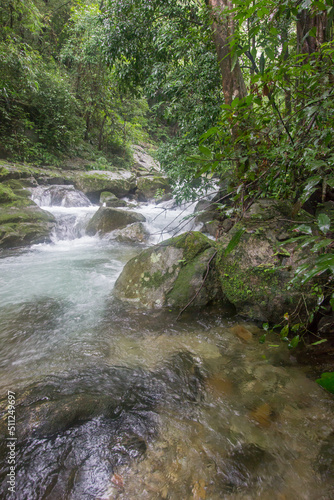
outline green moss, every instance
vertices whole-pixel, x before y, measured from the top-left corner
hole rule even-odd
[[[143,288],[157,288],[164,284],[168,277],[168,273],[162,273],[161,271],[157,271],[152,274],[151,274],[147,271],[143,273],[143,276],[141,276],[140,283]]]
[[[183,259],[186,263],[191,261],[199,254],[203,252],[208,248],[214,246],[214,242],[199,232],[195,231],[193,232],[185,233],[181,235],[167,240],[160,245],[164,246],[168,246],[170,245],[184,250]]]
[[[0,184],[0,204],[13,202],[16,198],[16,196],[10,187]]]

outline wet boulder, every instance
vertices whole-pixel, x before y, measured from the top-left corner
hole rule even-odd
[[[127,202],[124,200],[119,199],[119,198],[112,193],[107,191],[105,191],[101,193],[100,198],[100,205],[102,205],[108,207],[114,207],[114,208],[127,206]]]
[[[111,192],[118,197],[125,196],[136,189],[136,181],[134,176],[130,171],[122,170],[113,172],[109,171],[97,171],[94,170],[90,171],[77,173],[75,177],[75,186],[86,194],[91,201],[98,202],[101,193],[105,191]]]
[[[146,221],[145,217],[135,212],[123,210],[115,208],[107,207],[100,207],[89,222],[85,232],[89,235],[95,235],[96,233],[105,234],[115,230],[124,228],[129,225],[135,223],[142,222]]]
[[[138,242],[141,243],[147,241],[150,235],[143,224],[144,223],[138,222],[134,222],[136,223],[131,224],[123,229],[115,231],[115,239],[118,241],[128,243]]]
[[[20,198],[16,198],[12,204],[0,204],[1,213],[0,216],[0,247],[9,248],[18,247],[50,241],[50,234],[55,225],[55,220],[52,214],[40,209],[35,203],[30,200]]]
[[[140,201],[146,201],[155,198],[158,194],[160,198],[171,191],[171,187],[167,178],[161,175],[156,175],[152,176],[148,176],[140,177],[137,180],[137,196]]]
[[[51,206],[74,207],[87,207],[91,205],[90,201],[85,194],[75,189],[73,185],[52,185],[50,186],[41,186],[31,189],[32,195],[32,199],[37,202],[41,206]]]
[[[136,304],[141,307],[156,308],[165,306],[182,308],[191,301],[191,305],[202,306],[212,301],[219,301],[223,299],[213,264],[216,252],[213,242],[198,232],[189,232],[161,243],[142,252],[127,263],[115,285],[114,293],[117,298],[123,301]]]

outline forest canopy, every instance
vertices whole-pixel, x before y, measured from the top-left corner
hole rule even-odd
[[[0,132],[2,138],[1,155],[23,160],[48,163],[57,162],[60,157],[87,155],[102,159],[112,158],[115,165],[130,161],[130,144],[147,143],[157,147],[160,161],[172,181],[180,186],[184,196],[191,196],[191,188],[212,175],[221,179],[227,176],[243,203],[247,196],[289,197],[302,203],[317,189],[321,189],[323,201],[333,184],[333,71],[333,1],[290,0],[282,1],[247,0],[231,2],[227,0],[103,0],[98,3],[93,1],[31,0],[4,0],[1,15],[0,42]]]

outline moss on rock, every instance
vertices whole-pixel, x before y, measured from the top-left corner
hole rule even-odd
[[[285,313],[300,315],[299,319],[306,319],[307,309],[315,306],[316,298],[311,292],[310,286],[291,286],[290,282],[294,275],[294,271],[298,264],[298,259],[302,256],[297,252],[291,251],[291,256],[281,255],[272,239],[272,235],[268,238],[265,230],[258,235],[251,232],[245,232],[236,248],[229,254],[225,256],[226,240],[219,244],[216,266],[219,273],[222,290],[228,299],[236,308],[239,313],[256,320],[277,323],[281,322]]]
[[[130,302],[135,302],[140,306],[152,308],[165,306],[182,308],[199,292],[193,305],[204,305],[213,300],[222,300],[220,289],[214,271],[210,271],[204,287],[203,280],[209,262],[215,254],[214,243],[199,232],[190,232],[166,241],[142,252],[136,257],[128,262],[116,283],[114,293],[119,299]]]

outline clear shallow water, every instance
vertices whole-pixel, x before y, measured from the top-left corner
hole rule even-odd
[[[254,333],[254,339],[245,344],[232,330],[238,320],[213,310],[200,312],[186,311],[179,322],[175,312],[142,312],[123,307],[112,298],[113,286],[126,261],[141,250],[140,246],[120,244],[112,240],[87,237],[75,238],[75,233],[69,229],[64,234],[72,240],[59,240],[60,231],[52,244],[35,246],[30,249],[3,253],[0,259],[0,326],[1,352],[0,392],[3,397],[8,389],[15,391],[17,399],[17,492],[15,498],[8,495],[5,482],[6,464],[2,469],[1,497],[24,499],[174,499],[328,499],[334,496],[333,467],[334,442],[333,427],[333,399],[304,374],[284,347],[260,346],[256,328],[249,326]],[[97,207],[69,209],[52,207],[48,209],[68,221],[75,214],[81,221]],[[163,213],[163,219],[152,221],[153,206],[139,208],[158,231],[177,214]],[[6,436],[6,410],[4,400],[0,433]],[[1,456],[5,461],[7,450],[2,445]]]

